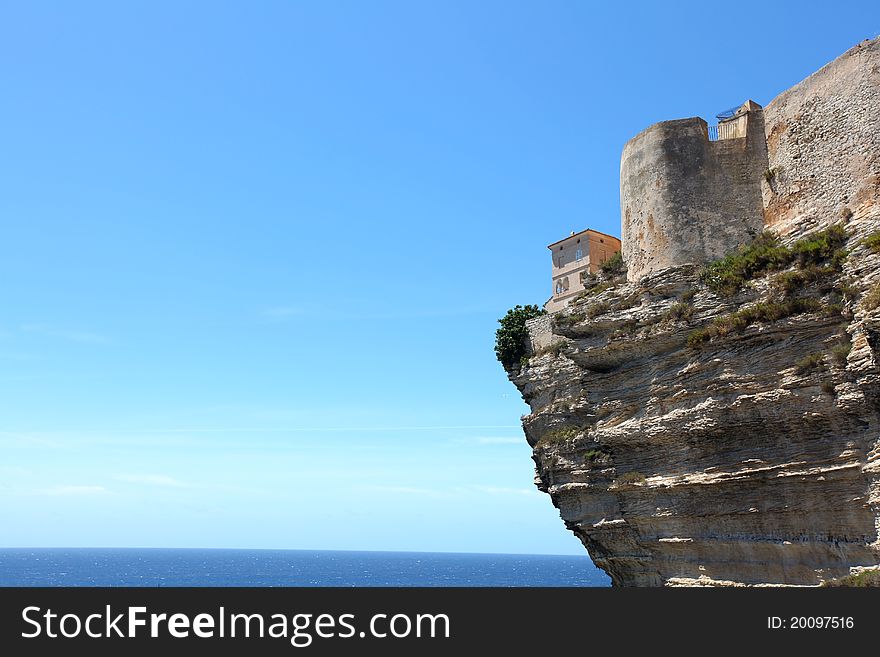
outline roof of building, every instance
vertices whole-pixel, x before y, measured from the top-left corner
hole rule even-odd
[[[621,238],[589,228],[572,234],[564,238],[550,244],[549,244],[547,248],[551,248],[567,240],[577,236],[582,235],[586,233],[594,233],[608,237],[609,237],[619,242]]]

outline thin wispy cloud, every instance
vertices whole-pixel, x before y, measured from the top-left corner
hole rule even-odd
[[[76,342],[86,344],[104,344],[110,341],[108,337],[104,335],[88,331],[74,330],[52,326],[47,324],[24,324],[20,326],[20,330],[25,333],[34,334]]]
[[[404,495],[432,497],[436,498],[470,496],[474,494],[496,496],[541,496],[540,492],[536,489],[478,485],[448,488],[428,488],[404,486],[394,486],[377,485],[363,487],[363,490]]]
[[[484,486],[475,486],[472,488],[476,491],[490,495],[504,495],[527,496],[541,496],[540,492],[536,489],[532,488],[518,488],[506,487]]]
[[[219,434],[230,433],[271,433],[328,432],[362,432],[423,431],[508,429],[519,428],[519,425],[417,425],[413,426],[341,426],[331,427],[321,426],[299,427],[232,427],[228,428],[214,427],[206,427],[139,429],[122,427],[118,428],[45,431],[35,431],[33,435],[45,435],[49,436],[66,435],[74,436],[89,435],[128,434],[140,434],[215,433]],[[0,435],[17,433],[0,431]],[[510,439],[518,442],[522,439]]]
[[[56,496],[79,496],[100,495],[109,492],[104,486],[94,485],[59,485],[42,489],[38,493],[43,495]]]
[[[121,474],[114,477],[115,480],[127,483],[153,486],[179,488],[185,488],[192,487],[192,484],[185,483],[167,475],[155,474]]]
[[[476,315],[496,312],[496,310],[487,307],[435,308],[416,308],[382,312],[370,311],[349,311],[339,312],[329,311],[325,308],[317,308],[309,309],[296,306],[279,305],[263,309],[260,314],[266,318],[277,319],[284,319],[299,316],[307,316],[324,320],[347,321],[374,321],[418,319],[424,319]]]
[[[400,486],[389,486],[377,485],[363,487],[363,490],[401,495],[409,495],[435,497],[443,497],[448,496],[455,491],[448,490],[432,489],[416,487]]]
[[[479,445],[519,445],[526,444],[525,437],[493,436],[477,436],[462,439],[460,442]]]

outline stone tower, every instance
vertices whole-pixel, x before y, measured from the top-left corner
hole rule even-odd
[[[653,271],[687,263],[701,263],[722,257],[760,232],[764,224],[761,182],[768,167],[763,110],[756,102],[748,101],[711,129],[700,117],[662,122],[648,128],[630,140],[623,149],[620,180],[623,255],[629,280],[634,281]]]

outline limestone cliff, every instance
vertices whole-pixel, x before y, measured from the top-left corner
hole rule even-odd
[[[766,224],[780,235],[782,244],[765,248],[767,263],[748,269],[746,279],[722,286],[696,264],[666,268],[634,281],[597,281],[564,311],[530,320],[527,357],[508,372],[531,409],[522,424],[534,452],[538,487],[549,494],[565,522],[616,585],[814,585],[880,562],[880,202],[880,40],[862,43],[766,106],[764,116],[770,168],[761,183]],[[831,246],[822,230],[833,224],[846,229]]]

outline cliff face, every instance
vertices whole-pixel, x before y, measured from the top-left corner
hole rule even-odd
[[[566,523],[616,585],[814,585],[880,562],[880,255],[863,240],[880,229],[880,41],[860,44],[767,106],[765,116],[770,169],[762,185],[765,217],[787,245],[835,223],[846,227],[846,253],[808,265],[795,259],[755,273],[736,291],[719,292],[692,266],[671,267],[635,281],[605,283],[587,292],[564,311],[529,321],[529,357],[509,375],[532,410],[522,421],[534,453],[538,487],[548,493]]]

